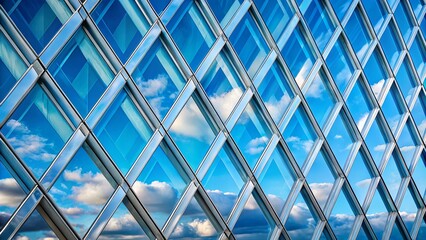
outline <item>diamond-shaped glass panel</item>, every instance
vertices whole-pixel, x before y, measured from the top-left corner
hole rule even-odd
[[[342,111],[337,117],[329,133],[328,132],[327,140],[334,154],[342,169],[344,169],[347,159],[355,143],[355,139],[352,135],[352,131],[350,127],[347,118]]]
[[[290,4],[285,0],[254,0],[254,4],[255,3],[271,33],[274,39],[278,40],[281,35],[284,31],[290,20],[293,15],[293,12]]]
[[[359,151],[354,161],[350,171],[348,175],[348,180],[351,185],[354,192],[359,201],[360,205],[363,205],[364,200],[368,192],[369,188],[374,176],[367,163],[367,161],[362,151]]]
[[[52,230],[52,229],[41,214],[40,214],[38,210],[34,210],[29,217],[20,228],[13,238],[14,240],[27,239],[59,239],[56,235]]]
[[[399,93],[396,88],[394,84],[392,86],[388,93],[382,106],[382,110],[389,126],[393,133],[395,134],[398,126],[405,111],[405,110],[402,106],[402,100]]]
[[[355,216],[352,208],[347,196],[345,189],[343,188],[340,193],[334,206],[330,216],[328,220],[331,227],[337,239],[348,239],[355,221]]]

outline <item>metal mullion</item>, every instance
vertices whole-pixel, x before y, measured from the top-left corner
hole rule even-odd
[[[235,204],[233,209],[229,215],[228,220],[228,228],[233,229],[239,218],[242,212],[245,205],[252,193],[255,187],[251,180],[249,180],[249,182],[248,180],[242,189],[241,188],[240,194]]]
[[[288,219],[289,216],[296,200],[302,189],[304,181],[305,181],[304,178],[302,179],[296,179],[296,180],[293,185],[292,189],[291,189],[283,208],[279,216],[282,223],[283,221],[284,225]]]
[[[203,178],[208,171],[211,165],[214,161],[216,157],[226,142],[226,137],[223,131],[220,131],[208,150],[205,156],[200,163],[200,164],[196,172],[196,175],[198,179],[203,179]]]

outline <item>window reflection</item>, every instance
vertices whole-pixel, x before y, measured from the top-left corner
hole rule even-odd
[[[344,186],[340,192],[340,193],[334,206],[328,221],[334,233],[338,239],[348,239],[355,221],[355,217],[349,198]]]
[[[333,7],[336,14],[340,21],[342,20],[346,13],[348,9],[351,4],[352,1],[350,0],[330,0],[332,7]]]
[[[376,33],[377,34],[383,24],[386,17],[387,13],[380,0],[362,0],[362,3],[366,11],[372,25]]]
[[[414,79],[413,72],[407,58],[405,58],[398,71],[398,72],[395,77],[401,91],[404,96],[406,103],[409,104],[412,98],[416,88],[416,83]]]
[[[384,114],[388,124],[393,133],[395,134],[399,123],[405,111],[405,109],[400,105],[402,100],[395,86],[393,84],[391,88],[392,89],[390,89],[386,98],[382,106],[382,110]]]
[[[371,42],[371,36],[368,30],[365,22],[363,18],[360,13],[360,9],[356,8],[349,20],[345,28],[346,33],[355,52],[359,60],[362,61],[363,57],[364,57]]]
[[[369,59],[364,68],[364,71],[371,88],[376,98],[378,99],[389,76],[387,71],[385,70],[384,61],[381,55],[378,50],[377,48],[371,55]]]
[[[317,215],[316,215],[315,211],[309,203],[307,196],[304,189],[302,189],[297,198],[291,210],[289,217],[285,223],[285,227],[290,237],[296,239],[305,239],[307,240],[312,238],[318,219]]]
[[[417,72],[418,75],[420,79],[425,79],[426,71],[426,59],[425,46],[423,45],[419,34],[415,38],[409,50],[410,55]]]
[[[410,185],[406,192],[400,207],[399,209],[399,213],[408,231],[412,232],[417,214],[420,209],[420,208],[419,204],[415,201],[414,194],[414,190],[413,190],[411,185]]]
[[[26,97],[3,126],[0,131],[6,138],[14,149],[16,154],[21,158],[30,169],[36,178],[40,178],[66,142],[73,132],[72,128],[61,114],[60,111],[47,95],[39,84],[35,86]]]
[[[56,235],[43,217],[39,212],[38,210],[34,210],[32,214],[30,216],[20,228],[13,238],[14,240],[29,239],[59,239]]]
[[[370,103],[365,89],[362,83],[362,79],[358,79],[353,88],[346,102],[346,103],[353,118],[359,130],[362,131],[370,113],[372,109],[372,107]]]
[[[211,8],[217,19],[222,27],[225,27],[229,21],[235,13],[243,1],[241,0],[219,0],[221,1],[213,0],[207,0]]]
[[[369,132],[365,138],[365,143],[366,143],[372,157],[377,166],[379,166],[381,162],[383,156],[387,148],[389,141],[386,136],[383,129],[382,130],[381,122],[377,117],[372,124],[371,128],[370,128]]]
[[[402,51],[402,47],[396,34],[395,29],[393,22],[390,22],[382,35],[381,40],[380,38],[380,43],[387,59],[390,66],[394,69],[401,53]]]
[[[345,115],[343,110],[337,117],[329,133],[328,132],[327,140],[338,162],[343,170],[345,169],[345,165],[354,145],[356,141],[352,135],[353,132],[348,122],[349,121]]]
[[[385,227],[387,223],[387,219],[389,214],[388,212],[388,208],[385,202],[384,201],[383,194],[382,194],[380,189],[377,189],[375,193],[372,201],[366,214],[366,216],[377,238],[378,239],[382,239]]]
[[[289,4],[286,0],[254,0],[254,1],[264,20],[274,39],[278,40],[281,35],[284,31],[289,22],[293,15],[293,11]]]
[[[415,155],[415,153],[419,145],[419,140],[417,139],[417,135],[414,130],[410,120],[408,118],[407,122],[403,128],[401,133],[397,142],[400,149],[402,155],[408,167],[410,167],[410,166]]]
[[[374,176],[368,164],[363,151],[360,150],[355,158],[351,169],[348,176],[348,180],[351,185],[354,192],[359,202],[362,206],[366,196],[370,185]]]
[[[391,195],[395,201],[399,190],[402,178],[405,177],[402,168],[402,161],[396,153],[395,151],[390,157],[388,161],[385,169],[382,174],[382,177],[385,183],[387,188]]]
[[[304,14],[304,16],[316,42],[319,49],[322,52],[330,39],[335,27],[334,24],[330,18],[328,12],[326,8],[321,0],[312,0],[309,6]]]
[[[326,62],[329,70],[339,90],[343,94],[354,72],[354,66],[345,46],[345,42],[340,37],[336,42],[334,46],[327,57]]]
[[[409,7],[407,6],[405,1],[400,1],[394,13],[395,19],[397,23],[402,35],[405,42],[408,43],[408,41],[411,35],[414,25],[410,17]]]
[[[411,113],[412,116],[423,139],[426,135],[426,113],[425,96],[423,92],[420,92],[420,93]]]

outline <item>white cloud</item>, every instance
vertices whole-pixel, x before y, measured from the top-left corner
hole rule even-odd
[[[368,49],[369,44],[367,43],[363,45],[361,49],[356,52],[357,56],[362,57],[363,57]]]
[[[198,236],[206,237],[211,236],[213,236],[216,232],[215,228],[214,227],[208,219],[206,219],[202,220],[197,218],[198,219],[195,219],[191,222],[188,223],[188,226],[190,226]]]
[[[244,207],[244,209],[249,210],[255,210],[259,207],[254,197],[251,195],[247,201]]]
[[[387,145],[385,144],[379,144],[381,145],[377,145],[374,147],[374,151],[380,152],[385,150]]]
[[[299,87],[302,87],[310,70],[313,65],[312,61],[309,58],[304,64],[295,78],[296,81]]]
[[[306,140],[301,142],[303,150],[306,152],[309,152],[311,150],[314,143],[314,141],[310,140]]]
[[[15,179],[11,178],[0,179],[0,206],[12,207],[16,207],[21,203],[25,196],[25,194]]]
[[[30,238],[26,236],[18,236],[14,239],[19,240],[30,240]]]
[[[278,211],[280,211],[283,206],[284,206],[285,201],[286,200],[276,195],[272,194],[267,194],[268,199],[272,206]]]
[[[309,185],[314,195],[318,202],[321,206],[325,206],[325,204],[327,200],[333,186],[333,184],[331,183],[313,183]]]
[[[152,97],[157,96],[162,93],[164,92],[164,91],[167,87],[168,82],[168,78],[167,76],[163,74],[159,74],[156,78],[152,79],[148,79],[147,81],[142,81],[142,79],[137,77],[136,82],[138,86],[139,86],[142,93],[145,97]]]
[[[293,146],[298,149],[302,149],[307,153],[311,150],[314,143],[314,141],[312,140],[302,140],[298,137],[294,136],[291,136],[284,140],[288,143],[292,143],[292,147]]]
[[[27,126],[23,124],[17,120],[13,119],[10,119],[6,124],[7,127],[11,128],[12,131],[16,131],[22,133],[29,133],[30,131]]]
[[[362,130],[368,118],[369,114],[368,112],[366,113],[364,113],[358,121],[357,124],[358,129],[361,130]]]
[[[286,142],[290,143],[291,142],[299,142],[300,140],[300,138],[295,136],[292,136],[288,137],[286,140],[285,138]]]
[[[151,211],[156,211],[167,212],[169,213],[171,209],[177,201],[177,190],[172,187],[172,186],[165,182],[153,181],[152,183],[148,184],[140,181],[136,181],[132,188],[135,192],[135,193],[143,204]]]
[[[341,139],[342,137],[342,135],[337,134],[333,137],[336,139]]]
[[[180,135],[188,137],[194,138],[200,141],[209,142],[215,137],[211,129],[203,115],[194,100],[190,97],[185,107],[181,111],[178,116],[173,123],[170,129],[170,132]]]
[[[372,85],[371,88],[376,97],[377,98],[378,98],[383,88],[383,86],[385,82],[385,80],[383,79],[378,82]]]
[[[379,231],[383,231],[384,228],[387,220],[388,214],[387,212],[381,212],[377,213],[371,214],[366,214],[368,220],[374,229],[378,229]]]
[[[401,211],[399,212],[402,218],[405,222],[414,222],[417,214],[415,213],[410,213],[403,211]]]
[[[260,137],[250,140],[246,147],[246,152],[252,155],[262,152],[268,142],[269,139],[265,136],[261,136],[263,137]]]
[[[72,193],[70,198],[75,200],[75,201],[89,205],[100,205],[105,203],[109,198],[113,191],[112,187],[104,176],[100,173],[93,174],[92,172],[89,172],[81,174],[81,167],[73,171],[65,170],[64,175],[65,180],[77,182],[82,184],[79,186],[73,186],[71,189]]]
[[[84,210],[81,208],[76,207],[72,207],[70,208],[61,208],[61,211],[66,215],[80,215],[84,213]]]
[[[116,232],[121,231],[128,229],[140,228],[140,227],[134,218],[130,213],[128,213],[118,218],[112,217],[105,228],[106,231],[112,231]]]
[[[287,107],[291,100],[291,99],[288,93],[286,92],[281,98],[278,102],[276,99],[275,99],[265,102],[266,107],[274,120],[277,121],[280,119],[284,111]]]
[[[401,153],[402,152],[406,152],[413,151],[416,149],[416,146],[411,145],[409,146],[404,146],[400,148]]]
[[[305,95],[306,97],[317,98],[321,98],[323,93],[325,89],[323,83],[322,85],[322,81],[319,76],[316,76],[316,77],[310,86]]]
[[[362,188],[368,188],[370,186],[371,180],[372,179],[365,179],[360,181],[359,181],[355,183],[356,186]]]
[[[227,119],[227,118],[230,114],[234,108],[238,101],[242,95],[242,90],[239,88],[233,88],[230,92],[225,92],[219,95],[213,96],[210,99],[213,105],[218,112],[221,118],[223,119]]]

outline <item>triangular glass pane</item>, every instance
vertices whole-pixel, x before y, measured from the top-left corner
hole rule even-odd
[[[123,90],[118,95],[94,129],[94,133],[115,163],[123,174],[126,174],[133,164],[147,143],[153,132],[149,125],[140,112],[128,94]]]
[[[177,160],[170,151],[165,150],[166,145],[160,145],[156,150],[144,168],[137,180],[132,187],[136,195],[142,203],[158,226],[161,228],[168,218],[181,196],[187,185],[188,177],[183,173],[182,169]]]
[[[317,138],[317,135],[314,130],[311,123],[308,118],[304,109],[300,106],[296,111],[284,131],[283,135],[285,140],[289,147],[291,152],[296,160],[301,169],[308,155],[312,149],[315,142]]]
[[[269,141],[272,135],[272,133],[263,115],[259,110],[257,103],[252,99],[245,108],[231,132],[231,134],[246,160],[248,164],[251,168],[254,168],[258,160]]]
[[[403,174],[401,170],[401,163],[396,159],[399,159],[397,155],[398,154],[392,154],[389,159],[385,169],[383,173],[382,172],[382,177],[393,199],[395,200],[400,186],[401,182],[403,176],[400,176]]]
[[[273,228],[268,221],[268,217],[265,215],[252,193],[247,201],[242,212],[233,229],[233,232],[236,239],[241,239],[246,240],[253,239],[268,239],[270,233]]]
[[[84,148],[80,148],[68,164],[65,169],[56,181],[48,193],[59,208],[61,212],[74,228],[80,237],[83,237],[86,232],[112,194],[114,190],[113,186],[109,183],[107,179],[95,164]]]
[[[187,208],[181,217],[172,234],[169,239],[216,239],[219,233],[218,230],[209,218],[202,207],[200,205],[197,199],[194,197],[189,204]]]
[[[350,171],[348,175],[348,180],[358,200],[361,205],[363,204],[371,182],[373,177],[373,175],[366,162],[363,152],[359,151],[354,161]]]
[[[385,227],[387,223],[387,219],[389,214],[386,206],[382,197],[382,195],[378,189],[377,189],[371,203],[367,212],[366,215],[367,218],[377,238],[378,239],[382,239],[383,234]]]
[[[1,129],[1,132],[12,146],[16,153],[25,163],[30,169],[36,178],[40,178],[66,142],[73,132],[68,123],[54,103],[50,99],[40,85],[36,85],[20,104]]]
[[[406,191],[404,198],[399,209],[399,213],[405,225],[410,233],[413,228],[414,222],[416,218],[419,207],[414,198],[411,186],[409,186],[409,187]]]
[[[335,175],[331,169],[326,154],[322,151],[320,151],[311,168],[306,178],[307,181],[312,192],[321,208],[324,209],[326,203],[334,184],[335,180]]]
[[[286,222],[285,223],[285,227],[290,237],[296,239],[311,239],[314,231],[317,224],[318,218],[312,206],[307,200],[308,198],[306,193],[303,191],[306,191],[302,189],[297,198],[293,206]]]
[[[26,193],[19,184],[14,177],[7,169],[3,164],[4,159],[0,154],[0,231],[1,231],[13,213],[20,204],[24,199],[26,197]]]
[[[226,144],[219,152],[202,181],[202,183],[206,191],[224,218],[226,220],[231,212],[245,182],[246,178],[243,174],[241,167],[238,167],[236,157],[229,147]]]
[[[40,214],[38,210],[34,210],[34,211],[30,216],[25,222],[13,238],[15,240],[19,240],[40,239],[59,239],[49,226],[46,221]]]
[[[345,189],[342,189],[335,204],[331,214],[328,221],[337,239],[348,239],[355,221],[355,216],[352,208],[345,193]]]
[[[285,154],[281,149],[281,147],[277,146],[267,163],[262,173],[258,179],[263,191],[267,197],[274,209],[279,216],[290,192],[295,180],[295,175],[293,169],[292,169],[288,159]]]
[[[133,72],[132,77],[142,94],[148,101],[157,116],[161,119],[164,117],[178,96],[185,84],[185,80],[178,68],[170,56],[161,39],[157,39]],[[151,1],[156,3],[159,1]]]
[[[208,118],[207,112],[204,111],[203,108],[193,95],[187,102],[173,123],[169,132],[172,138],[178,147],[193,170],[196,171],[203,158],[214,139],[216,134]]]
[[[146,234],[141,226],[135,218],[129,211],[122,202],[114,214],[105,227],[100,235],[98,239],[104,240],[121,239],[136,239],[147,240],[150,238]]]

